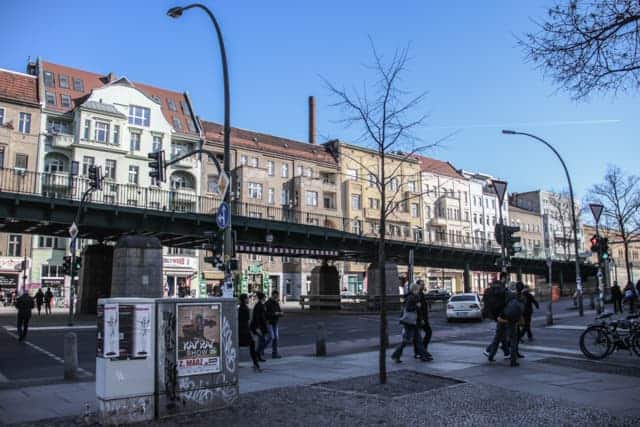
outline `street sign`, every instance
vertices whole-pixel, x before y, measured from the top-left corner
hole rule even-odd
[[[592,213],[594,217],[596,224],[599,223],[599,220],[604,207],[602,204],[593,203],[589,205]]]
[[[70,238],[75,240],[78,234],[78,230],[79,231],[77,226],[74,221],[68,230],[69,232]]]
[[[581,291],[582,291],[582,279],[579,277],[577,277],[576,280],[577,289]]]
[[[498,180],[493,180],[492,183],[493,186],[496,194],[499,200],[500,207],[502,205],[506,191],[507,187],[507,182]]]
[[[230,179],[228,175],[223,171],[221,171],[220,175],[219,175],[217,184],[219,193],[223,199],[225,198],[229,187],[230,181]]]
[[[229,226],[230,220],[230,211],[229,206],[226,202],[222,202],[219,208],[217,213],[216,220],[217,224],[220,229],[225,229]]]

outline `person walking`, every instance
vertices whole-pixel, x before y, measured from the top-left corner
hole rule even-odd
[[[42,288],[39,288],[38,291],[35,296],[36,306],[39,317],[40,316],[43,303],[44,303],[44,293],[42,292]]]
[[[506,337],[506,322],[497,320],[501,318],[506,302],[506,295],[507,291],[503,282],[499,280],[495,280],[490,287],[486,289],[483,295],[483,316],[491,319],[496,322],[496,327],[492,341],[487,347],[483,353],[488,358],[489,362],[493,362],[498,349],[501,345],[505,358],[510,358],[509,346]]]
[[[623,293],[623,299],[624,297],[623,303],[628,303],[629,305],[629,312],[631,313],[635,311],[636,290],[632,282],[630,280],[625,287]]]
[[[34,306],[34,302],[32,297],[28,293],[25,289],[21,296],[17,298],[15,302],[15,306],[18,310],[17,317],[17,329],[18,337],[19,341],[23,341],[27,334],[28,328],[28,324],[31,316],[31,312]]]
[[[521,298],[524,303],[523,324],[519,334],[519,340],[522,340],[526,332],[529,342],[533,341],[533,335],[531,329],[531,325],[533,309],[533,305],[537,309],[539,309],[539,304],[535,298],[531,293],[528,286],[524,286],[522,283],[518,282],[516,286],[517,290],[521,294]]]
[[[622,298],[623,300],[622,292],[619,286],[617,281],[614,281],[614,282],[611,288],[611,297],[614,308],[614,313],[622,313]]]
[[[279,297],[279,291],[274,290],[265,305],[268,331],[272,347],[272,358],[275,359],[283,357],[278,352],[279,333],[278,326],[279,319],[283,314],[280,307],[278,299]]]
[[[265,362],[264,355],[264,351],[270,341],[270,340],[266,315],[265,303],[266,295],[262,292],[256,292],[257,303],[254,305],[251,323],[251,331],[259,337],[258,348],[258,357],[260,362]]]
[[[51,303],[53,298],[53,294],[51,291],[50,287],[48,287],[46,292],[44,296],[45,308],[45,314],[51,314]]]
[[[428,351],[428,346],[432,336],[432,330],[429,321],[429,305],[425,293],[426,287],[423,280],[418,280],[417,283],[420,288],[418,296],[420,307],[418,311],[418,319],[417,326],[420,331],[420,329],[424,332],[424,336],[422,339],[424,353],[429,360],[432,361],[433,357]],[[414,358],[420,358],[421,356],[418,346],[415,342],[414,345]]]
[[[401,358],[404,347],[412,343],[417,346],[417,351],[421,361],[430,361],[424,349],[417,324],[418,320],[418,311],[422,309],[418,294],[421,287],[417,283],[413,283],[410,287],[410,291],[405,300],[403,309],[403,313],[401,317],[400,322],[403,327],[402,341],[393,352],[391,359],[397,363],[401,363]]]
[[[238,327],[239,347],[249,347],[250,356],[253,363],[253,367],[256,372],[263,372],[259,364],[259,359],[258,355],[250,328],[250,310],[248,306],[248,296],[244,293],[240,295],[239,300],[240,304],[238,310]]]

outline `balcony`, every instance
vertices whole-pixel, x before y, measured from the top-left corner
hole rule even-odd
[[[70,134],[58,133],[49,133],[47,136],[47,142],[51,147],[56,148],[61,148],[63,149],[70,148],[74,141],[74,136]]]
[[[446,218],[442,216],[435,216],[431,218],[430,223],[431,225],[436,226],[445,226],[447,225],[449,220]]]
[[[193,156],[186,158],[179,161],[172,165],[173,167],[180,168],[193,168],[198,166],[198,161],[196,156]],[[172,159],[176,158],[180,155],[174,155]]]

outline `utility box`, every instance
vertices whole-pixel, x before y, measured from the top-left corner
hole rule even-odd
[[[110,298],[98,300],[97,315],[96,388],[99,422],[104,425],[116,425],[153,420],[155,411],[154,401],[155,384],[154,380],[155,354],[155,300],[148,298]]]
[[[156,358],[156,395],[155,408],[157,417],[161,418],[172,415],[224,408],[235,404],[239,396],[238,379],[238,349],[237,304],[234,298],[165,298],[156,300],[157,327],[156,332],[157,351]]]

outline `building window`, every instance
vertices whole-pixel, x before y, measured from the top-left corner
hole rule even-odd
[[[193,122],[190,118],[185,118],[187,125],[190,132],[196,132],[196,128]]]
[[[118,125],[114,125],[113,134],[113,144],[115,145],[119,145],[120,135],[120,126]]]
[[[416,192],[416,182],[414,181],[409,181],[408,184],[408,191],[412,192]]]
[[[129,110],[128,123],[134,125],[139,126],[143,126],[148,127],[150,123],[150,109],[148,108],[138,106],[130,105]]]
[[[195,181],[192,175],[184,172],[175,172],[171,177],[171,187],[176,190],[187,189],[195,189]]]
[[[153,135],[152,147],[152,151],[155,152],[161,151],[162,149],[162,143],[163,137],[160,135]]]
[[[49,154],[45,160],[45,173],[55,173],[64,171],[64,162],[63,158],[58,155]]]
[[[43,236],[39,236],[38,241],[38,247],[43,248],[58,248],[58,239],[54,237]]]
[[[65,108],[70,108],[71,106],[71,99],[69,95],[62,94],[61,96],[60,94],[61,100],[61,106]]]
[[[361,209],[361,195],[357,194],[353,194],[351,197],[351,208],[355,210],[357,210]]]
[[[389,182],[389,189],[392,191],[396,191],[398,188],[398,181],[397,177],[393,177]]]
[[[284,164],[282,165],[281,176],[284,178],[288,178],[289,174],[289,166],[288,164]]]
[[[167,99],[167,104],[170,111],[177,111],[177,107],[173,99]]]
[[[306,168],[304,172],[304,176],[307,177],[312,177],[313,175],[313,169],[311,168]]]
[[[129,184],[133,184],[136,185],[138,184],[139,174],[139,167],[134,165],[130,165],[129,168],[129,173],[128,180]]]
[[[275,168],[275,163],[272,161],[267,161],[267,172],[269,176],[274,176]]]
[[[10,235],[9,239],[8,248],[8,255],[11,256],[18,257],[16,256],[21,256],[22,252],[22,236],[20,235]]]
[[[352,233],[357,234],[361,234],[362,231],[361,222],[360,220],[356,220],[352,221]]]
[[[175,116],[173,118],[173,125],[176,130],[182,130],[182,124],[179,118]]]
[[[64,75],[60,74],[58,78],[59,78],[59,87],[62,88],[68,89],[69,87],[69,77],[66,75]]]
[[[106,179],[110,179],[115,181],[116,177],[116,160],[110,159],[106,159],[105,162],[105,169],[104,178]]]
[[[44,74],[44,82],[46,87],[54,87],[54,75],[53,73],[49,71],[45,71]]]
[[[241,161],[240,162],[242,166],[247,165],[248,159],[246,155],[242,155],[241,157]]]
[[[288,205],[290,200],[290,193],[288,188],[283,188],[281,192],[281,201],[282,205]]]
[[[269,188],[268,191],[268,203],[271,204],[275,204],[275,189],[273,188]]]
[[[182,100],[181,101],[181,105],[182,111],[184,114],[188,114],[189,113],[189,109],[187,104],[184,99]]]
[[[74,91],[84,92],[84,89],[83,80],[79,78],[74,78],[73,80]]]
[[[19,115],[19,132],[26,134],[30,133],[31,121],[31,115],[30,113],[20,112]]]
[[[109,124],[104,122],[96,121],[94,128],[94,140],[101,143],[107,143],[109,138]]]
[[[263,187],[262,184],[250,182],[248,184],[248,188],[249,198],[261,200],[262,196],[262,191]]]
[[[369,198],[368,200],[369,204],[369,208],[374,209],[379,209],[380,207],[380,200],[375,198]]]
[[[0,126],[2,126],[4,122],[4,120],[5,110],[2,108],[0,108]]]
[[[358,179],[358,173],[357,169],[347,169],[347,176],[350,180],[355,181]]]
[[[368,177],[368,183],[369,187],[374,187],[376,183],[376,176],[372,174],[369,174]]]
[[[15,166],[13,166],[17,169],[22,169],[26,170],[28,165],[28,156],[25,154],[20,153],[16,153],[15,158]]]
[[[297,166],[296,171],[296,176],[302,176],[303,172],[303,167],[301,166]]]
[[[133,130],[130,134],[130,151],[139,151],[140,149],[140,144],[141,134],[138,132],[133,132]]]
[[[56,101],[55,94],[51,92],[45,92],[46,104],[46,105],[50,106],[54,106],[56,105]]]
[[[89,140],[90,136],[91,124],[91,120],[87,119],[84,122],[84,127],[83,136],[85,140]]]
[[[256,168],[258,168],[259,164],[259,161],[257,157],[252,157],[250,161],[249,166]]]
[[[210,193],[218,193],[219,190],[218,185],[218,175],[208,175],[207,178],[207,191]]]
[[[312,206],[314,207],[318,205],[318,193],[313,191],[307,191],[305,192],[306,202],[307,206]]]
[[[419,215],[419,205],[416,203],[412,203],[411,206],[411,213],[412,217],[416,217],[416,219]]]
[[[89,167],[94,165],[95,161],[95,158],[90,156],[84,156],[83,159],[83,167],[82,171],[83,175],[87,176],[88,175]]]

